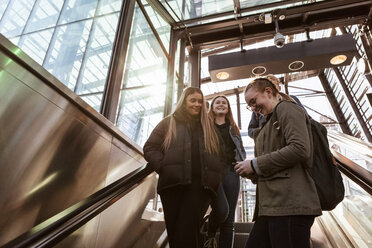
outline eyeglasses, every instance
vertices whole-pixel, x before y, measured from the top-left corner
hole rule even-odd
[[[252,109],[257,107],[255,99],[254,98],[254,102],[251,101],[250,103],[246,105],[246,107],[248,110],[253,112],[254,110]]]
[[[258,94],[256,94],[253,98],[252,97],[246,107],[247,109],[253,112],[254,110],[252,109],[257,107],[256,99]]]

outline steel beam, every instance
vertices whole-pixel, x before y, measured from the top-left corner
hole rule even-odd
[[[344,115],[336,98],[330,86],[330,84],[325,74],[323,69],[319,74],[319,79],[327,96],[329,102],[336,116],[338,122],[344,134],[353,135]]]
[[[108,74],[105,86],[100,113],[113,123],[115,122],[117,108],[119,99],[120,91],[123,75],[124,67],[128,46],[133,15],[135,4],[135,0],[124,0],[121,7],[121,10],[114,43],[110,62],[108,70]]]

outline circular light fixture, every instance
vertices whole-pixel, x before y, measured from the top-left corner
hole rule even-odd
[[[262,75],[266,72],[266,68],[262,66],[258,66],[252,69],[252,73],[256,76],[258,76]]]
[[[347,57],[346,55],[337,55],[333,57],[330,61],[331,64],[333,65],[337,65],[341,64],[346,61]]]
[[[229,73],[225,72],[221,72],[217,73],[216,77],[221,80],[225,80],[229,78]]]
[[[304,62],[302,61],[294,61],[290,63],[288,67],[291,71],[296,71],[302,69],[304,66]]]

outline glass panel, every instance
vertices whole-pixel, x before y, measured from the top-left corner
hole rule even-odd
[[[74,90],[80,68],[85,50],[88,37],[89,37],[90,29],[92,25],[92,19],[87,21],[83,21],[61,26],[57,28],[56,33],[53,38],[50,47],[51,47],[47,55],[43,66],[51,73],[63,83],[72,90]]]
[[[57,0],[41,0],[36,3],[36,4],[27,23],[25,30],[26,33],[51,27],[55,26],[59,16],[63,3],[63,1]]]
[[[22,36],[22,38],[18,45],[23,51],[41,65],[42,64],[45,57],[45,55],[49,46],[54,30],[54,28],[50,29],[49,29],[39,32],[37,32]]]
[[[240,0],[240,5],[241,9],[244,8],[252,7],[257,6],[263,5],[271,3],[282,2],[286,2],[282,0]]]
[[[0,22],[0,33],[5,36],[10,38],[21,34],[25,26],[33,6],[35,1],[33,0],[20,0],[18,1],[14,1],[10,2],[7,10]]]
[[[124,72],[120,102],[118,109],[116,125],[127,135],[140,145],[144,145],[143,144],[152,130],[163,117],[168,62],[166,58],[140,9],[136,5],[126,61]]]
[[[79,96],[84,100],[98,112],[100,111],[100,108],[102,100],[103,94],[102,93],[96,94],[95,94],[83,96]]]
[[[201,17],[214,14],[221,13],[234,10],[234,5],[233,1],[229,0],[207,0],[193,1],[177,0],[169,1],[161,0],[161,2],[164,6],[171,14],[171,12],[166,2],[167,2],[175,12],[178,17],[184,20]],[[177,21],[180,19],[176,18],[174,19]]]
[[[168,53],[169,53],[170,34],[170,30],[171,28],[169,24],[163,20],[164,19],[160,16],[158,14],[151,6],[147,5],[145,8],[146,12],[149,16],[153,25],[155,28],[162,42]],[[147,1],[143,0],[142,1],[142,2],[145,6],[146,2]]]
[[[101,15],[115,12],[120,11],[122,3],[122,0],[100,0],[98,8],[97,15]]]
[[[161,85],[155,85],[138,89],[125,89],[121,91],[119,111],[118,112],[118,117],[116,125],[128,136],[138,144],[141,146],[144,144],[154,127],[161,121],[163,117],[165,93],[165,84]]]
[[[10,1],[11,0],[2,0],[0,3],[0,21],[4,13],[5,12],[8,5]]]
[[[105,16],[95,19],[91,33],[89,45],[85,54],[83,63],[79,78],[76,92],[78,95],[96,92],[103,92],[110,60],[114,40],[119,16],[119,13]]]
[[[96,14],[95,13],[96,9],[98,0],[88,0],[90,1],[82,0],[66,0],[59,23],[59,24],[68,23],[92,17]]]

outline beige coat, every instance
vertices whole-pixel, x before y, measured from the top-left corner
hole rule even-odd
[[[255,212],[255,216],[275,216],[298,215],[321,215],[321,209],[314,182],[308,173],[305,167],[311,166],[312,162],[312,139],[310,122],[303,109],[296,104],[288,101],[284,101],[277,105],[276,111],[278,123],[274,124],[270,118],[256,136],[255,143],[255,154],[261,175],[257,179],[257,199]]]

